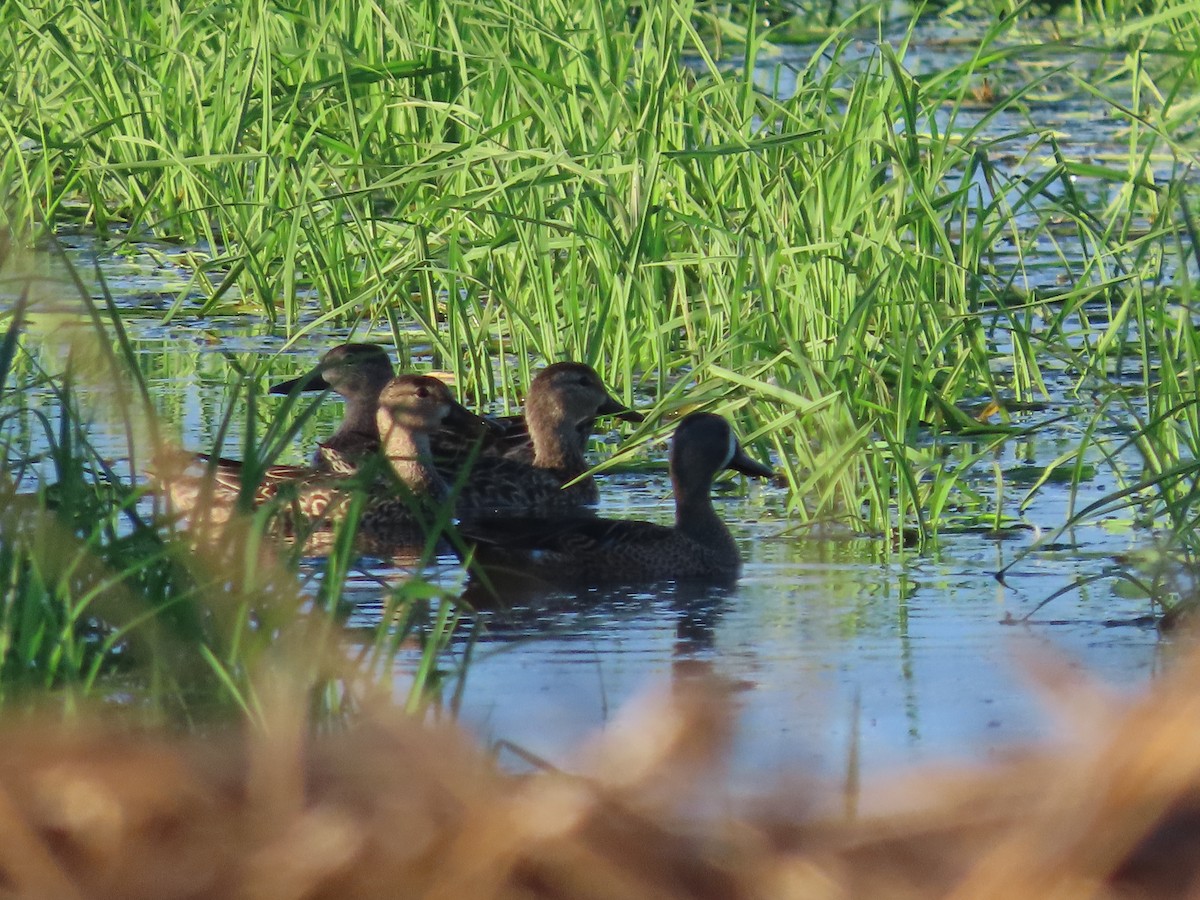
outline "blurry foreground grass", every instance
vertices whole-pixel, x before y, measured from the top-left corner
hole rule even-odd
[[[201,738],[130,729],[101,719],[72,728],[10,720],[0,739],[0,878],[11,895],[24,897],[465,898],[1018,898],[1136,898],[1197,896],[1200,789],[1200,654],[1192,654],[1146,699],[1128,706],[1060,671],[1042,678],[1071,733],[1061,745],[978,771],[947,770],[895,777],[856,796],[832,785],[796,780],[772,793],[769,803],[734,800],[722,776],[732,710],[720,682],[693,675],[630,711],[564,771],[545,769],[519,777],[506,772],[452,729],[425,727],[385,705],[369,707],[353,729],[315,738],[306,726],[304,690],[277,671],[262,725]]]
[[[147,387],[107,290],[95,301],[74,270],[55,259],[0,248],[0,291],[11,297],[0,342],[0,698],[2,707],[55,703],[68,711],[87,699],[117,700],[142,723],[197,726],[243,719],[261,723],[267,713],[256,675],[277,667],[280,656],[305,666],[291,674],[307,686],[311,713],[324,725],[351,714],[364,692],[373,689],[402,646],[419,645],[425,651],[407,703],[416,709],[438,669],[433,665],[458,621],[443,593],[416,575],[386,590],[386,615],[375,640],[358,652],[353,666],[328,654],[346,652],[336,640],[343,583],[349,571],[351,543],[335,539],[322,569],[305,584],[299,572],[301,547],[282,543],[269,532],[270,509],[252,510],[220,529],[191,532],[154,497],[145,472],[191,456],[162,437]],[[251,427],[239,451],[250,466],[267,466],[289,441],[303,412],[259,437]],[[248,369],[230,393],[253,392],[259,373]]]

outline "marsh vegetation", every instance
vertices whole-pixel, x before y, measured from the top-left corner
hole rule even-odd
[[[1072,590],[1103,577],[1133,587],[1148,615],[1182,602],[1197,549],[1197,333],[1193,314],[1195,106],[1200,74],[1200,5],[1082,3],[1048,17],[1026,3],[910,10],[867,4],[818,10],[552,0],[528,3],[334,1],[305,5],[7,3],[0,10],[0,219],[4,227],[3,442],[0,661],[6,698],[51,686],[73,696],[139,694],[154,714],[191,720],[219,709],[261,714],[263,660],[333,623],[353,567],[346,551],[313,568],[266,542],[254,517],[226,544],[192,551],[166,532],[143,494],[151,448],[184,434],[260,465],[286,458],[324,413],[265,401],[265,380],[298,373],[321,349],[351,333],[390,340],[403,368],[446,370],[466,403],[509,410],[544,361],[585,359],[652,421],[602,458],[611,471],[637,477],[676,413],[701,407],[730,416],[753,454],[774,460],[787,482],[764,506],[774,537],[859,540],[875,558],[936,551],[963,534],[1015,537],[1005,563],[1048,559],[1097,522],[1135,536],[1143,555],[1070,575]],[[353,677],[316,654],[305,674],[324,713],[342,716],[403,646],[419,645],[407,705],[470,662],[470,647],[444,655],[460,615],[454,580],[416,577],[392,584],[357,651]],[[165,327],[193,346],[216,333],[219,352],[144,353]],[[111,287],[122,255],[155,261],[158,277]],[[172,381],[220,393],[220,413],[210,415]],[[232,320],[251,331],[229,341]]]

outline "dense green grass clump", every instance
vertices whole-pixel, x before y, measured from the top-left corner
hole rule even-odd
[[[453,369],[468,395],[508,395],[540,357],[596,361],[613,383],[657,396],[663,410],[694,402],[741,410],[743,430],[775,448],[793,487],[793,512],[877,532],[933,534],[957,513],[1000,515],[967,481],[989,447],[930,451],[930,437],[982,430],[959,405],[993,397],[1030,399],[1040,395],[1048,359],[1082,373],[1078,387],[1094,384],[1132,328],[1148,343],[1168,292],[1155,290],[1163,239],[1179,230],[1183,193],[1157,183],[1153,163],[1187,148],[1179,128],[1195,83],[1197,11],[1166,0],[1141,20],[1108,6],[1076,10],[1095,40],[1132,49],[1118,62],[1021,67],[1025,57],[1047,58],[1047,34],[1024,38],[1027,6],[1005,10],[966,60],[917,77],[904,62],[911,29],[864,55],[854,39],[893,27],[871,6],[843,24],[825,10],[825,42],[800,57],[793,91],[768,90],[760,67],[771,48],[758,11],[677,3],[636,7],[600,0],[554,0],[517,4],[332,0],[314,5],[6,3],[0,10],[1,127],[11,140],[0,154],[0,200],[12,226],[69,224],[188,243],[205,310],[258,310],[298,334],[312,288],[322,321],[419,323],[431,338],[436,365]],[[989,121],[1060,91],[1064,83],[1095,93],[1099,105],[1130,122],[1127,158],[1096,161],[1065,157],[1057,134],[1030,124],[1001,144],[982,136]],[[1062,257],[1062,291],[1032,291],[1025,253]],[[971,93],[999,71],[1009,80],[983,110]],[[1103,338],[1087,322],[1107,305]]]

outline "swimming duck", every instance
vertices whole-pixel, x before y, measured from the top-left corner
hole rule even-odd
[[[434,466],[429,437],[449,421],[461,428],[482,428],[481,419],[458,404],[445,384],[434,377],[408,374],[390,379],[376,396],[375,432],[388,466],[368,466],[372,471],[348,476],[297,466],[270,466],[254,491],[253,506],[275,501],[282,504],[277,526],[286,534],[324,529],[345,515],[354,487],[365,482],[368,498],[360,520],[359,533],[382,540],[420,539],[421,520],[431,518],[449,499],[449,488]],[[210,477],[186,477],[170,480],[167,485],[174,508],[218,524],[228,519],[242,489],[242,467],[240,462],[220,459]]]
[[[610,415],[638,422],[645,417],[611,397],[596,371],[582,362],[559,362],[544,368],[532,381],[526,400],[525,421],[532,445],[532,461],[480,452],[463,464],[461,457],[439,465],[444,478],[456,485],[456,507],[460,512],[515,510],[545,512],[569,510],[599,500],[599,491],[591,476],[580,478],[590,467],[584,454],[597,416]]]
[[[297,391],[333,390],[345,399],[346,405],[342,423],[326,441],[319,443],[314,456],[314,465],[317,470],[340,474],[352,474],[363,459],[377,452],[379,448],[379,433],[376,426],[376,413],[380,392],[394,375],[393,364],[382,346],[366,343],[345,343],[328,350],[310,373],[270,387],[270,394],[287,394]]]
[[[474,560],[492,582],[539,580],[552,583],[634,583],[671,580],[725,582],[736,580],[742,562],[731,534],[714,509],[710,495],[713,480],[721,470],[730,469],[763,478],[773,477],[772,470],[744,454],[729,423],[717,414],[697,413],[685,417],[676,428],[670,451],[670,470],[676,505],[676,521],[674,528],[642,521],[604,519],[579,516],[536,518],[474,518],[463,523],[458,532],[475,549]]]

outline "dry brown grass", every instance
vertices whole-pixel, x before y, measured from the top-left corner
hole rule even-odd
[[[418,724],[381,706],[348,732],[314,738],[304,718],[302,697],[277,676],[265,726],[239,734],[187,738],[125,728],[108,718],[70,729],[43,723],[9,723],[0,739],[0,893],[24,897],[187,897],[664,898],[1152,897],[1199,896],[1200,768],[1200,654],[1195,654],[1139,702],[1126,705],[1065,677],[1044,675],[1042,681],[1072,700],[1076,741],[973,774],[947,771],[901,777],[862,797],[871,810],[853,817],[828,813],[841,804],[836,789],[815,784],[778,790],[768,802],[727,803],[721,774],[730,717],[719,683],[688,678],[669,696],[648,699],[571,764],[576,774],[552,771],[519,777],[503,771],[457,730]]]

